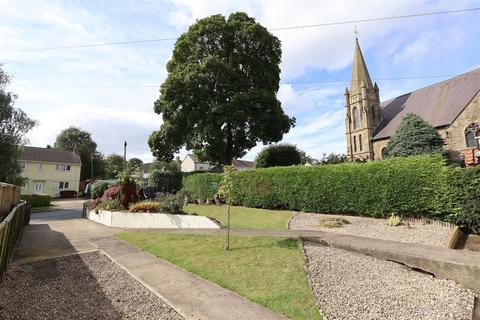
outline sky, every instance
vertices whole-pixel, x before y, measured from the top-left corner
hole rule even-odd
[[[153,104],[159,95],[159,87],[167,76],[166,65],[171,56],[175,40],[52,50],[31,50],[45,48],[164,38],[176,38],[197,20],[213,14],[228,15],[239,10],[246,12],[264,26],[270,29],[344,21],[358,20],[480,7],[480,0],[437,1],[377,0],[288,1],[278,0],[250,0],[246,1],[190,0],[133,1],[123,0],[43,1],[0,0],[0,61],[4,70],[13,77],[8,89],[18,95],[16,105],[39,123],[28,135],[30,145],[42,147],[52,144],[60,131],[70,126],[76,126],[91,133],[99,151],[105,154],[123,153],[123,142],[128,141],[127,158],[138,157],[147,162],[153,160],[147,141],[149,135],[162,124],[161,116],[153,112]],[[346,153],[344,121],[344,91],[350,80],[355,38],[355,27],[372,80],[378,83],[382,101],[442,80],[449,77],[430,77],[456,75],[480,67],[480,11],[467,12],[393,20],[341,24],[321,27],[271,31],[282,43],[281,83],[278,97],[285,112],[297,119],[296,125],[281,141],[295,144],[309,155],[318,159],[326,152]],[[243,158],[251,161],[263,146],[259,144]],[[429,77],[419,79],[392,79],[390,78]],[[181,149],[181,158],[188,152]]]

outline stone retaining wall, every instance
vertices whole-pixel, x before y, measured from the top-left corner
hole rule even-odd
[[[97,213],[93,210],[87,212],[86,218],[91,220],[111,227],[128,228],[206,228],[219,229],[218,225],[207,217],[203,216],[184,215],[180,215],[156,213],[145,213],[115,212],[101,210]]]

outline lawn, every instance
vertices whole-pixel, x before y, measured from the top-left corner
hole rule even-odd
[[[287,238],[237,236],[231,237],[231,250],[223,251],[224,236],[163,234],[157,233],[120,233],[118,237],[160,258],[168,261],[188,271],[198,275],[223,287],[236,292],[264,306],[293,319],[323,319],[316,306],[314,298],[308,283],[302,254],[298,239]]]
[[[289,211],[270,210],[231,206],[231,227],[236,228],[272,229],[287,229],[288,220],[293,216],[294,212]],[[190,214],[196,214],[215,218],[220,221],[225,225],[227,221],[227,206],[209,205],[200,205],[188,204],[183,210]]]
[[[51,205],[49,206],[33,207],[31,208],[31,212],[35,213],[38,212],[45,212],[50,210],[55,207],[53,206],[55,205]]]

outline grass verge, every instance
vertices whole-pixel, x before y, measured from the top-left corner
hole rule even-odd
[[[118,237],[160,258],[168,261],[184,269],[225,288],[236,292],[260,304],[292,319],[323,319],[316,306],[314,298],[308,283],[300,246],[298,239],[288,238],[239,236],[231,236],[231,250],[223,251],[224,236],[163,234],[157,233],[120,233]]]
[[[287,229],[287,222],[295,213],[291,211],[270,210],[231,206],[231,228],[238,228],[269,229]],[[182,209],[189,214],[196,214],[204,216],[209,216],[215,218],[225,224],[227,221],[227,207],[223,205],[222,206],[214,205],[199,205],[189,204]]]
[[[51,206],[34,207],[31,208],[31,212],[34,213],[41,212],[45,212],[49,211],[54,208],[54,205],[49,205]]]

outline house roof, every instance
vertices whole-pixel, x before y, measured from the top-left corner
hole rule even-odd
[[[23,146],[21,150],[20,160],[27,161],[32,161],[51,162],[58,163],[81,164],[81,160],[79,155],[71,151],[67,151],[58,149],[50,148],[41,148],[37,147]]]
[[[254,163],[253,161],[249,161],[245,160],[234,159],[232,162],[232,165],[236,168],[240,168],[244,169],[248,168],[252,168],[254,167]]]
[[[470,102],[480,91],[480,68],[455,77],[426,87],[403,95],[381,103],[382,113],[382,119],[373,136],[373,140],[391,137],[399,125],[403,117],[408,113],[413,113],[420,116],[435,127],[441,127],[449,125],[459,116]]]

